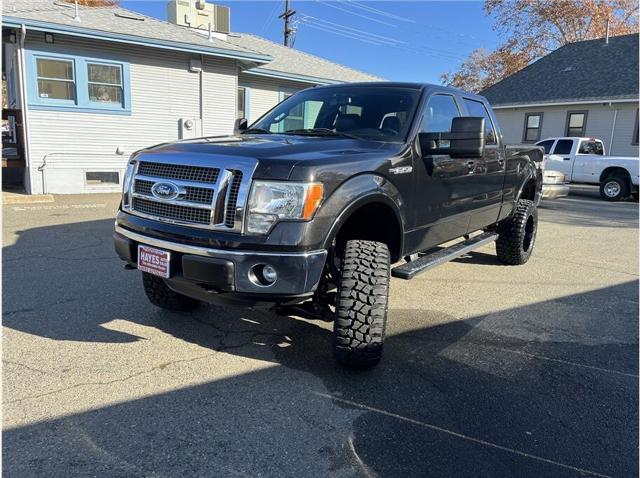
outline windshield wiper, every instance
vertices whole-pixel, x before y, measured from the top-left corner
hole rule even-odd
[[[270,131],[262,128],[250,128],[241,132],[241,134],[274,134]]]
[[[307,128],[305,129],[301,129],[287,130],[282,134],[301,135],[325,137],[333,136],[337,137],[344,137],[354,139],[359,139],[358,137],[350,134],[339,131],[337,131],[327,128]]]

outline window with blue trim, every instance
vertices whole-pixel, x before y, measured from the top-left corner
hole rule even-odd
[[[58,109],[71,111],[94,112],[112,114],[130,114],[130,92],[129,65],[125,62],[74,56],[45,52],[29,52],[28,71],[29,82],[28,89],[30,106],[36,109]]]

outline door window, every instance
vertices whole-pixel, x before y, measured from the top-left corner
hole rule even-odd
[[[470,116],[479,117],[485,117],[485,143],[489,145],[495,144],[497,143],[496,136],[492,121],[488,112],[485,106],[482,102],[465,98],[464,101]]]
[[[444,132],[450,132],[453,118],[460,116],[460,112],[456,103],[453,97],[449,95],[439,94],[434,94],[429,100],[426,106],[422,122],[422,131],[427,133]]]
[[[560,155],[565,155],[570,154],[573,146],[573,141],[571,140],[558,140],[558,141],[555,147],[553,154]]]
[[[239,86],[237,92],[237,119],[246,118],[246,88]]]
[[[541,146],[544,148],[545,154],[549,154],[555,140],[546,140],[544,141],[543,141],[536,143],[537,146]]]

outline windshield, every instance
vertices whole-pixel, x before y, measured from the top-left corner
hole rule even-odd
[[[391,87],[343,87],[330,87],[314,88],[300,92],[288,98],[253,124],[247,133],[274,133],[322,136],[347,136],[380,141],[405,141],[418,101],[420,91],[416,89]]]

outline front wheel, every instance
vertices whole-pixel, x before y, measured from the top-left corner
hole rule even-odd
[[[390,255],[387,245],[379,242],[360,240],[349,240],[346,244],[342,260],[336,302],[336,316],[334,326],[333,345],[335,358],[340,364],[360,368],[367,368],[375,366],[381,360],[387,315],[390,274]]]
[[[600,186],[600,195],[603,200],[612,202],[619,201],[625,198],[629,195],[628,182],[624,178],[616,176],[610,176],[601,181]]]
[[[526,263],[529,259],[534,247],[537,230],[537,209],[533,201],[527,200],[519,200],[514,213],[510,218],[500,223],[497,229],[499,236],[496,242],[496,251],[498,259],[505,264],[514,265],[521,265]]]

